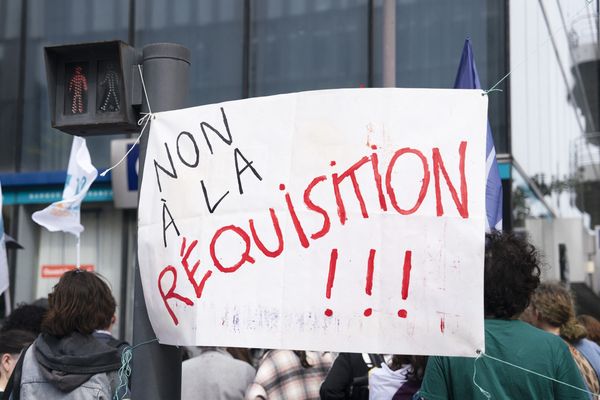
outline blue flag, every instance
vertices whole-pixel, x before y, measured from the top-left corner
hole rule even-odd
[[[502,185],[496,159],[496,153],[491,128],[488,121],[487,126],[486,152],[486,232],[497,230],[502,230],[502,201],[503,197],[502,190]],[[476,67],[470,40],[466,38],[454,86],[457,89],[482,89]]]

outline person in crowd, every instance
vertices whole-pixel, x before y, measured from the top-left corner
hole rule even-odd
[[[254,381],[246,391],[245,400],[293,399],[314,400],[319,399],[319,389],[331,365],[331,359],[328,354],[322,355],[315,352],[284,350],[269,350],[262,358]]]
[[[38,335],[41,331],[41,326],[43,318],[47,311],[47,309],[39,305],[23,303],[17,306],[5,320],[0,331],[19,330],[24,330],[32,332]]]
[[[600,321],[590,315],[582,314],[577,317],[577,320],[585,327],[588,334],[587,339],[592,341],[599,345],[600,345]]]
[[[20,359],[7,386],[4,398],[8,398],[6,391],[12,400],[42,399],[46,400],[63,399],[67,400],[84,399],[111,399],[117,387],[118,381],[116,372],[122,366],[118,349],[101,342],[91,335],[96,330],[108,326],[115,312],[116,304],[107,283],[95,273],[76,269],[65,273],[54,287],[49,297],[49,309],[43,320],[41,333]]]
[[[36,334],[32,332],[24,330],[13,329],[0,332],[0,396],[1,396],[16,365],[23,349],[27,348],[36,338]]]
[[[115,347],[119,350],[120,354],[128,347],[129,347],[129,343],[123,340],[120,340],[114,337],[111,332],[113,327],[116,322],[116,315],[113,315],[108,325],[100,329],[96,329],[92,334],[94,338],[110,346]]]
[[[424,374],[427,361],[427,356],[394,355],[389,363],[383,363],[380,368],[374,368],[369,376],[369,400],[411,400],[415,394],[420,389]]]
[[[595,393],[600,393],[600,383],[598,378],[600,374],[600,347],[592,341],[585,339],[587,332],[584,326],[577,321],[573,299],[569,291],[558,283],[543,283],[537,289],[532,297],[532,300],[524,319],[533,325],[545,331],[559,336],[565,340],[589,390]]]
[[[526,241],[512,234],[496,232],[486,236],[484,274],[485,353],[479,353],[479,357],[447,357],[435,356],[429,358],[419,397],[428,400],[448,399],[461,400],[480,399],[485,397],[482,390],[486,391],[494,399],[535,399],[588,400],[584,382],[565,342],[559,337],[536,328],[518,319],[529,303],[531,296],[540,283],[540,273],[538,253],[534,247]],[[548,379],[487,357],[487,355],[535,372],[556,381]],[[571,386],[564,385],[555,381],[563,382]]]
[[[222,400],[243,400],[247,387],[253,382],[256,372],[251,363],[248,349],[207,347],[201,347],[199,355],[182,362],[182,379],[181,400],[201,399]]]
[[[369,397],[369,387],[368,374],[371,369],[379,367],[384,361],[383,356],[378,354],[358,353],[340,353],[336,358],[324,381],[321,386],[320,391],[321,400],[367,400]]]

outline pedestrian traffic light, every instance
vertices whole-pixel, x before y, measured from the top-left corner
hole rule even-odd
[[[134,99],[134,82],[139,80],[135,67],[139,62],[139,55],[134,48],[120,41],[103,42],[45,47],[45,54],[50,111],[52,127],[70,134],[85,136],[137,131],[137,113],[134,107],[142,102]]]

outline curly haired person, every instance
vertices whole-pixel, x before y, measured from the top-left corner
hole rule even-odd
[[[545,331],[561,337],[567,344],[589,390],[595,393],[600,393],[600,383],[598,379],[600,372],[600,347],[595,343],[586,339],[587,333],[586,329],[576,318],[574,302],[570,292],[564,287],[558,283],[544,283],[538,287],[533,296],[525,320],[535,326]]]
[[[518,319],[527,306],[534,291],[540,283],[540,274],[538,254],[534,247],[525,241],[511,234],[494,232],[486,237],[484,284],[484,301],[486,354],[575,387],[564,385],[489,358],[443,357],[430,357],[426,368],[424,380],[419,395],[425,400],[452,399],[459,400],[480,399],[484,396],[474,382],[491,395],[493,399],[538,399],[589,400],[584,383],[566,343],[559,337],[536,328]]]

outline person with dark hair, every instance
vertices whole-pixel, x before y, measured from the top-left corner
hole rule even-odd
[[[41,331],[41,326],[43,318],[48,309],[38,305],[24,303],[17,306],[5,320],[0,331],[16,330],[24,330],[32,332],[38,335]]]
[[[254,381],[247,390],[245,400],[293,399],[314,400],[319,400],[319,388],[331,365],[331,361],[328,355],[324,355],[314,352],[283,350],[269,350],[263,357],[259,365]]]
[[[35,339],[37,335],[31,331],[13,329],[0,332],[0,396],[1,396],[16,365],[23,349],[29,346]]]
[[[600,383],[598,378],[600,374],[600,347],[595,343],[586,339],[587,332],[584,326],[577,321],[573,299],[571,293],[564,287],[557,283],[544,283],[539,286],[535,292],[528,310],[527,316],[524,320],[545,331],[559,336],[565,340],[589,390],[595,393],[600,393]]]
[[[590,315],[582,314],[577,317],[577,320],[585,327],[588,334],[587,339],[592,341],[599,345],[600,345],[600,323],[597,319]]]
[[[113,327],[116,322],[116,315],[113,315],[110,321],[109,325],[95,330],[92,334],[93,337],[102,342],[110,346],[116,347],[119,351],[121,355],[125,349],[129,347],[129,342],[122,340],[120,340],[114,337],[111,332]]]
[[[78,269],[64,273],[49,296],[49,309],[42,323],[42,332],[21,358],[6,389],[12,400],[42,399],[46,400],[63,399],[111,399],[118,383],[116,373],[121,365],[118,349],[95,339],[91,334],[96,330],[108,326],[115,312],[116,303],[107,283],[96,274]],[[3,398],[8,398],[6,392]]]
[[[360,353],[347,353],[343,352],[336,357],[331,368],[321,386],[320,391],[321,400],[367,400],[369,397],[369,381],[368,377],[369,371],[380,366],[384,361],[383,356],[378,354]]]
[[[536,373],[528,373],[518,368],[489,358],[445,357],[436,356],[429,359],[419,397],[428,400],[448,399],[465,400],[484,398],[481,390],[486,390],[493,399],[534,399],[589,400],[585,385],[566,344],[558,337],[538,329],[518,319],[527,306],[534,291],[540,283],[540,272],[538,254],[535,248],[526,241],[508,233],[495,232],[486,236],[484,272],[485,354]]]

